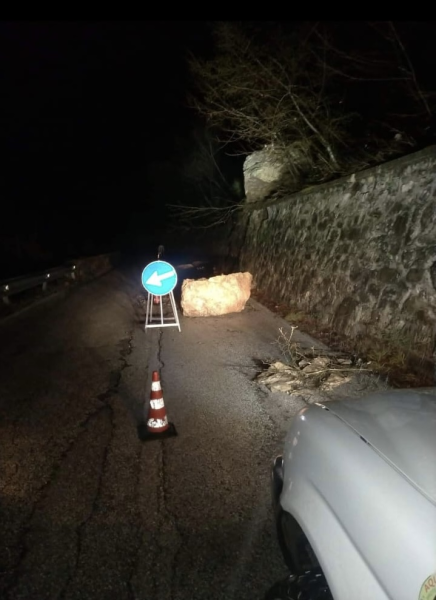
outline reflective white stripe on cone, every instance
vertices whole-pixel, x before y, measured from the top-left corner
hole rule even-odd
[[[166,429],[168,425],[168,421],[166,416],[165,415],[164,419],[149,419],[147,423],[147,426],[155,431],[158,430],[162,430]]]
[[[150,401],[150,406],[154,409],[160,409],[164,407],[164,402],[163,398],[159,398],[161,399],[151,400]]]

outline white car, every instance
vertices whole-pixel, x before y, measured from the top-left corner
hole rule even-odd
[[[396,390],[374,394],[357,400],[345,400],[313,405],[303,409],[294,418],[286,438],[283,456],[276,457],[272,471],[273,500],[280,544],[291,575],[271,589],[266,598],[357,600],[436,600],[436,387],[413,390]]]

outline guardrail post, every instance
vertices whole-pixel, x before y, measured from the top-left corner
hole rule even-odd
[[[42,291],[44,291],[45,292],[47,288],[47,281],[50,277],[50,273],[48,273],[45,275],[46,279],[43,283],[42,286]]]
[[[2,289],[3,295],[2,293],[3,301],[4,303],[8,305],[10,304],[10,300],[8,295],[7,294],[8,290],[9,292],[9,285],[4,285]]]

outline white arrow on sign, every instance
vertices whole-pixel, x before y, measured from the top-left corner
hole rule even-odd
[[[173,270],[159,275],[157,271],[156,271],[150,276],[146,282],[146,285],[150,285],[158,287],[162,287],[162,281],[171,277],[175,276],[175,271]]]

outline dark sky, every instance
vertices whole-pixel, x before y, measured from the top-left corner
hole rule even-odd
[[[188,129],[194,115],[184,106],[187,72],[184,56],[187,49],[200,54],[212,47],[207,23],[188,21],[154,21],[58,22],[54,21],[4,22],[0,24],[0,132],[2,163],[0,189],[2,199],[0,240],[15,234],[30,237],[36,234],[50,245],[61,247],[67,238],[113,238],[113,232],[127,228],[132,219],[143,222],[145,231],[153,227],[153,206],[147,206],[147,163],[170,156],[175,132]],[[413,29],[401,25],[408,44],[417,48],[418,74],[421,78],[436,71],[435,22],[418,22]]]
[[[133,22],[1,22],[0,27],[0,59],[2,163],[2,197],[13,219],[22,223],[39,219],[53,223],[79,215],[82,220],[90,211],[97,212],[118,200],[123,207],[142,203],[145,167],[149,160],[169,153],[174,131],[185,124],[191,115],[183,108],[186,71],[183,55],[186,49],[201,51],[205,44],[205,30],[201,23],[161,21]]]

